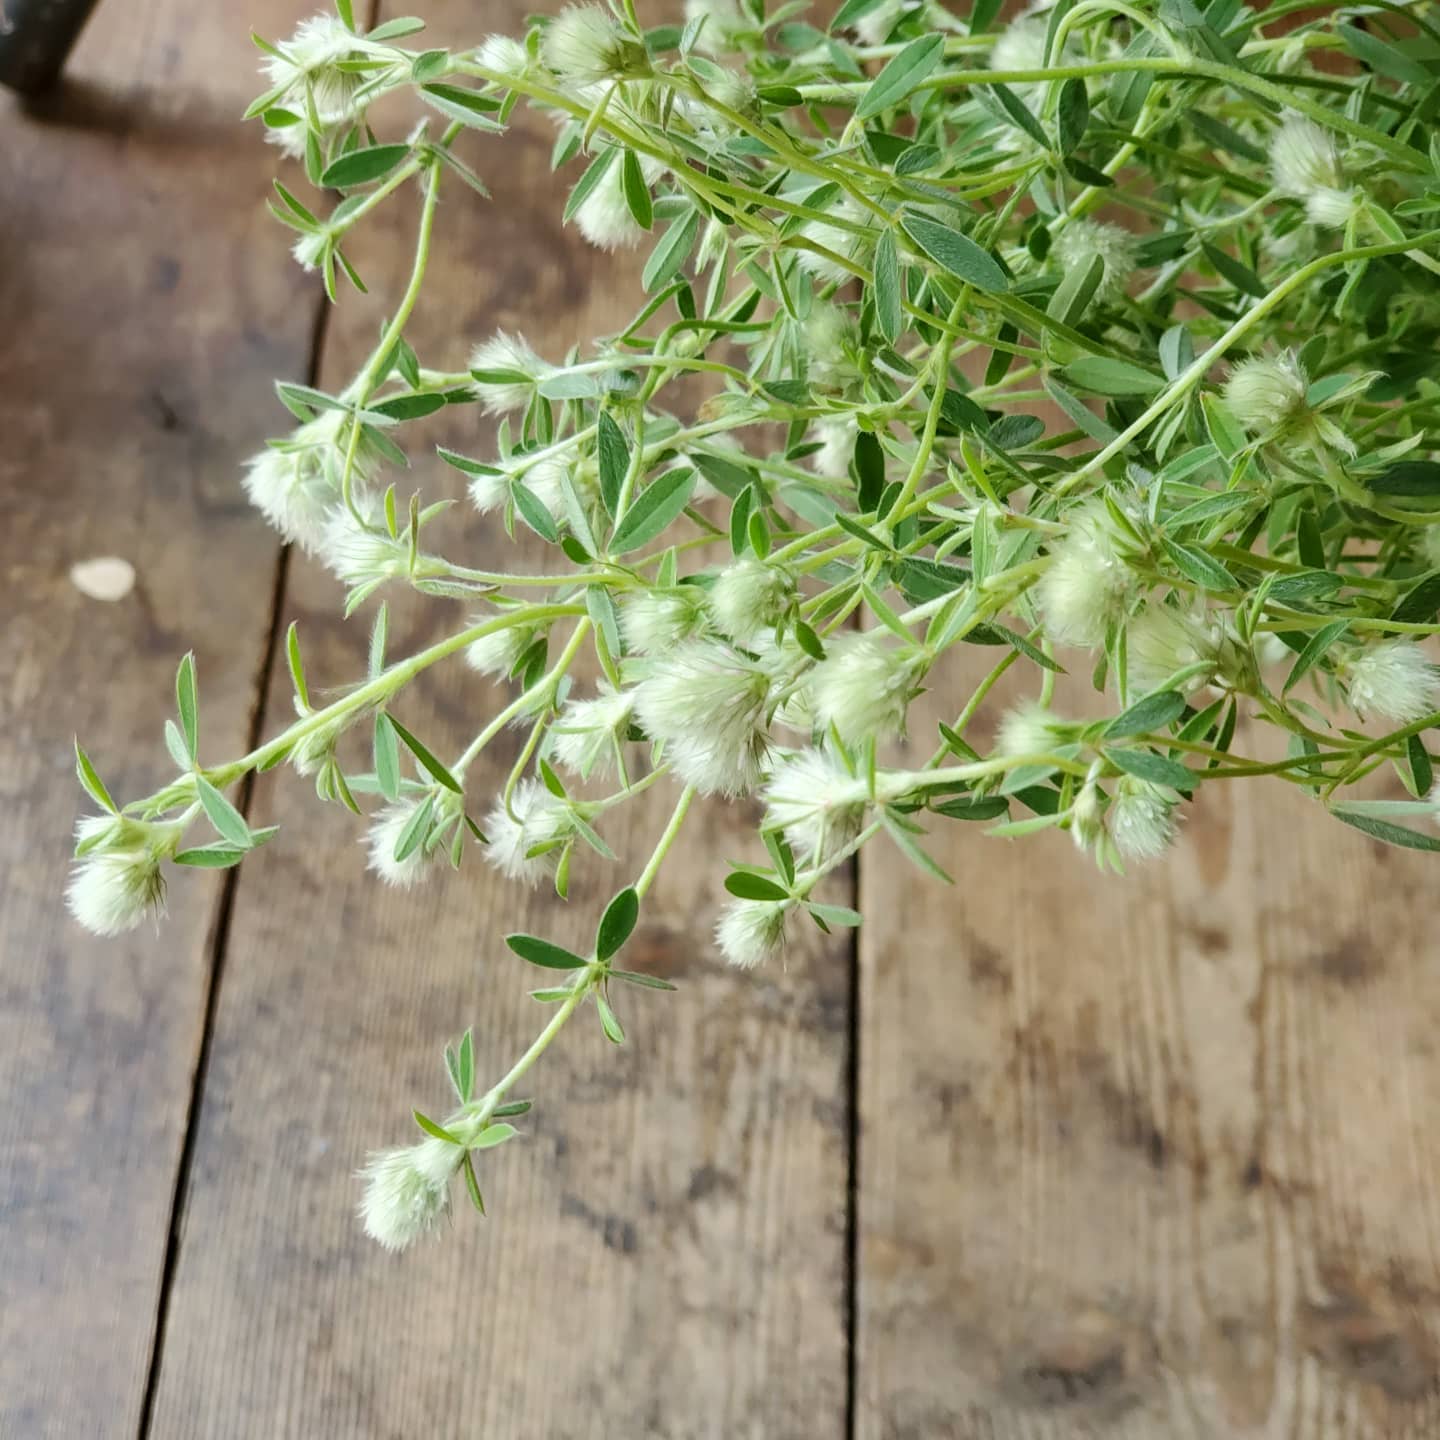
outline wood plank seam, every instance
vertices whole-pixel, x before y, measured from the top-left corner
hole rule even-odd
[[[147,1440],[150,1432],[164,1348],[170,1299],[180,1255],[185,1206],[196,1145],[199,1118],[209,1067],[211,1048],[240,870],[235,866],[224,873],[209,950],[203,1020],[186,1115],[183,1141],[171,1203],[169,1227],[151,1348],[137,1431],[138,1440]],[[253,690],[253,708],[248,722],[246,750],[254,749],[262,740],[272,677],[284,630],[285,598],[291,547],[283,543],[278,549],[270,592],[269,628]],[[314,386],[317,382],[331,308],[323,295],[317,296],[304,383]],[[251,818],[256,777],[253,772],[245,776],[236,803],[243,816]]]

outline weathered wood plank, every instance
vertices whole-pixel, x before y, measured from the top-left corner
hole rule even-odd
[[[916,874],[892,852],[873,847],[862,866],[862,903],[872,916],[861,949],[858,1435],[865,1440],[953,1437],[1415,1437],[1440,1432],[1440,1284],[1435,1203],[1440,1155],[1427,1121],[1440,1097],[1440,980],[1426,907],[1434,872],[1426,857],[1380,848],[1319,815],[1300,793],[1279,782],[1208,791],[1170,860],[1105,879],[1059,835],[1001,842],[959,825],[936,829],[932,851],[959,881],[953,891]]]
[[[167,775],[160,727],[173,705],[173,668],[186,647],[196,648],[211,753],[243,745],[268,633],[268,595],[278,548],[237,495],[238,460],[254,445],[276,370],[303,370],[310,339],[311,294],[262,247],[265,158],[235,132],[234,118],[254,83],[245,22],[287,24],[299,7],[287,0],[234,8],[155,0],[103,6],[70,63],[68,89],[34,116],[0,96],[0,531],[9,611],[0,633],[6,822],[0,841],[0,1094],[0,1435],[133,1435],[141,1407],[209,974],[209,940],[221,882],[205,875],[175,889],[168,926],[111,943],[87,937],[63,912],[70,827],[83,799],[73,781],[72,732],[81,734],[118,798],[146,793]],[[72,564],[111,555],[134,565],[135,587],[111,602],[86,596],[68,577]]]
[[[292,776],[274,776],[261,786],[261,815],[285,828],[241,875],[152,1434],[158,1437],[468,1434],[554,1437],[839,1435],[843,1429],[848,961],[841,944],[808,947],[784,974],[739,977],[714,958],[707,926],[719,899],[718,855],[747,853],[736,818],[697,807],[688,837],[666,865],[632,952],[635,965],[675,977],[679,994],[624,996],[627,1047],[611,1048],[590,1016],[578,1017],[535,1070],[527,1136],[481,1169],[491,1219],[460,1213],[443,1241],[390,1258],[359,1235],[352,1173],[370,1146],[407,1139],[407,1106],[445,1106],[438,1046],[474,1021],[478,1069],[498,1076],[545,1019],[523,992],[536,982],[499,942],[514,927],[585,944],[601,904],[648,853],[675,795],[660,786],[604,828],[622,865],[578,859],[569,906],[504,884],[473,854],[463,872],[407,896],[381,892],[364,876],[359,824],[338,810],[323,811]],[[452,184],[442,201],[430,282],[411,332],[424,363],[451,367],[496,326],[518,329],[552,355],[613,325],[637,262],[599,256],[559,225],[561,183],[548,177],[549,125],[525,116],[518,133],[475,152],[496,200],[488,207]],[[345,299],[334,320],[323,380],[338,385],[366,350],[409,265],[414,205],[393,210],[386,234],[356,254],[376,300]],[[297,562],[284,609],[297,617],[315,683],[339,684],[363,668],[366,622],[339,623],[336,582]],[[452,755],[496,706],[500,692],[460,666],[431,674],[399,713],[426,739]],[[478,15],[460,3],[430,7],[438,36],[520,28],[519,3]],[[395,611],[395,647],[438,636],[461,621],[462,609],[434,602]],[[488,523],[465,522],[451,551],[495,564],[514,554]],[[468,777],[481,812],[517,751],[508,739]],[[490,444],[478,416],[463,411],[431,435],[480,455]],[[428,497],[460,493],[456,476],[430,458],[412,472]],[[267,729],[284,723],[289,685],[277,677]]]

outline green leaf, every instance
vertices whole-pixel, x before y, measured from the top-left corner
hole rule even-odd
[[[333,161],[323,172],[320,178],[321,185],[328,188],[341,189],[367,184],[381,178],[394,169],[410,155],[410,147],[402,144],[383,144],[353,151]]]
[[[1227,492],[1196,501],[1165,519],[1166,529],[1177,530],[1201,524],[1208,524],[1219,518],[1247,508],[1256,501],[1257,497],[1245,492]]]
[[[1328,624],[1313,634],[1300,652],[1283,685],[1282,693],[1289,691],[1319,662],[1330,648],[1349,628],[1349,621],[1339,620]]]
[[[287,630],[286,645],[287,659],[295,690],[296,697],[303,708],[307,711],[311,708],[307,684],[304,673],[298,637],[298,624],[293,620]]]
[[[855,22],[880,6],[885,0],[846,0],[836,12],[827,27],[830,32],[847,29]]]
[[[646,988],[668,991],[676,991],[678,987],[672,983],[657,976],[644,973],[617,969],[611,969],[609,973],[612,978]]]
[[[177,707],[187,747],[192,758],[198,757],[198,698],[194,654],[190,651],[181,661],[177,671],[176,682]]]
[[[503,132],[506,127],[490,117],[499,107],[498,101],[462,86],[435,82],[419,86],[421,97],[443,114],[471,128],[491,133]]]
[[[1375,839],[1400,847],[1433,852],[1440,851],[1440,835],[1416,831],[1365,813],[1354,803],[1348,805],[1343,803],[1332,806],[1330,812],[1334,817]]]
[[[653,223],[653,202],[642,173],[638,158],[632,150],[625,149],[622,159],[622,187],[627,206],[636,223],[644,230],[651,230]]]
[[[941,33],[933,33],[912,42],[892,58],[874,79],[862,96],[855,112],[855,117],[863,122],[898,104],[936,68],[943,56],[944,38]]]
[[[376,43],[400,38],[425,29],[425,22],[416,16],[402,16],[389,20],[370,31],[366,37],[370,41]]]
[[[752,872],[736,870],[730,873],[724,882],[726,891],[740,899],[760,901],[782,901],[789,898],[788,891],[772,880]]]
[[[394,801],[398,799],[400,791],[400,762],[398,740],[394,726],[384,711],[377,711],[375,719],[373,744],[376,774],[381,792],[387,800]]]
[[[1233,591],[1239,588],[1235,578],[1223,565],[1201,549],[1180,544],[1165,537],[1161,542],[1167,555],[1184,576],[1206,589],[1219,592]]]
[[[483,1217],[486,1213],[482,1195],[478,1183],[471,1157],[467,1151],[463,1159],[461,1168],[465,1178],[467,1190],[474,1208]]]
[[[496,1107],[492,1114],[492,1118],[497,1119],[522,1115],[528,1113],[532,1107],[532,1102],[528,1100],[521,1100],[506,1103]]]
[[[1219,455],[1227,461],[1233,460],[1245,447],[1246,439],[1244,431],[1219,396],[1207,393],[1200,398],[1208,432],[1211,441]]]
[[[623,485],[630,461],[629,449],[621,430],[608,412],[601,410],[597,418],[597,449],[601,495],[607,512],[613,520],[616,514]]]
[[[1146,697],[1130,707],[1106,726],[1104,733],[1107,738],[1119,738],[1156,732],[1179,718],[1186,708],[1183,696],[1176,691],[1162,691]]]
[[[241,813],[202,775],[196,775],[197,795],[207,816],[222,838],[237,846],[250,848],[252,841],[249,827]]]
[[[1158,349],[1162,367],[1168,379],[1173,381],[1195,361],[1193,339],[1183,324],[1176,324],[1167,329],[1160,338]]]
[[[418,761],[432,777],[448,789],[457,794],[463,793],[463,788],[446,767],[413,735],[394,717],[387,717],[396,732]]]
[[[1167,787],[1185,793],[1192,792],[1199,778],[1183,764],[1150,751],[1113,749],[1105,752],[1107,758],[1122,771],[1153,784]]]
[[[1077,148],[1082,141],[1089,122],[1089,106],[1086,82],[1078,77],[1070,77],[1061,87],[1056,118],[1061,153],[1067,155]]]
[[[617,1017],[604,996],[596,992],[595,1001],[602,1028],[607,1038],[616,1045],[623,1045],[625,1037],[623,1029]]]
[[[606,147],[591,163],[571,191],[562,214],[563,223],[569,223],[578,208],[605,177],[610,167],[615,162],[617,151],[612,147]]]
[[[179,851],[174,858],[175,863],[196,868],[230,868],[240,863],[250,852],[251,846],[240,846],[221,842]]]
[[[699,212],[692,210],[671,225],[653,250],[645,265],[642,275],[642,285],[647,292],[653,292],[666,284],[681,270],[694,244],[700,223]]]
[[[515,1127],[507,1123],[487,1125],[471,1143],[470,1150],[477,1151],[493,1148],[511,1139],[519,1133]]]
[[[876,323],[879,333],[893,345],[903,331],[903,283],[893,231],[887,228],[882,234],[876,246],[874,262],[874,294]]]
[[[599,923],[596,942],[596,958],[604,962],[619,951],[632,933],[639,916],[640,904],[638,895],[634,887],[627,887],[616,894],[607,907]]]
[[[1105,274],[1105,263],[1103,257],[1097,254],[1092,256],[1088,264],[1067,269],[1046,307],[1046,314],[1061,324],[1072,327],[1078,324],[1098,290]]]
[[[374,403],[368,407],[370,412],[401,422],[425,417],[444,408],[447,402],[442,394],[432,392],[396,396]]]
[[[118,809],[87,755],[76,738],[74,742],[77,776],[81,785],[98,806],[112,814],[119,814]]]
[[[808,902],[806,908],[813,917],[827,925],[832,925],[844,928],[855,928],[862,924],[863,918],[859,911],[849,907],[813,902]]]
[[[922,252],[951,274],[987,293],[1001,293],[1009,288],[1008,278],[992,254],[967,236],[926,215],[910,211],[902,211],[901,223],[906,233]]]
[[[544,968],[563,970],[581,969],[590,964],[588,960],[552,943],[530,935],[520,933],[507,936],[506,943],[513,952],[531,963]]]
[[[457,1137],[415,1108],[412,1112],[415,1122],[424,1132],[433,1137],[457,1146],[461,1144]]]
[[[1365,482],[1370,490],[1376,494],[1406,497],[1440,497],[1440,462],[1421,460],[1406,460],[1391,466],[1379,475],[1370,478]]]
[[[516,479],[510,487],[516,510],[527,526],[548,543],[555,544],[559,539],[559,532],[552,514],[539,498],[523,481]]]
[[[1429,87],[1434,78],[1426,67],[1399,47],[1353,25],[1342,23],[1335,28],[1344,45],[1354,57],[1380,74],[1401,83]]]
[[[1201,248],[1206,257],[1221,276],[1237,289],[1258,298],[1264,298],[1269,292],[1269,288],[1252,269],[1208,242],[1202,241]]]
[[[684,509],[696,482],[696,472],[688,467],[669,471],[659,477],[635,498],[621,520],[611,541],[610,550],[613,555],[622,555],[643,546],[661,534]]]
[[[1427,624],[1433,621],[1440,610],[1440,569],[1429,573],[1423,577],[1401,597],[1389,618],[1398,623],[1415,624]]]
[[[434,809],[434,794],[427,794],[406,823],[395,843],[391,858],[398,864],[404,862],[420,847],[428,834]]]
[[[1007,116],[1039,146],[1043,149],[1050,149],[1049,138],[1029,108],[1017,94],[1003,83],[995,82],[989,89]]]
[[[1127,361],[1105,356],[1085,356],[1064,367],[1061,373],[1067,383],[1096,394],[1115,397],[1141,396],[1155,393],[1164,388],[1166,382],[1163,378]]]

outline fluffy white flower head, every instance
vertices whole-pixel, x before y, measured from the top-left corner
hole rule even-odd
[[[1285,118],[1273,134],[1269,149],[1270,168],[1275,188],[1284,194],[1305,202],[1307,216],[1313,224],[1327,228],[1341,228],[1348,222],[1361,198],[1358,191],[1345,188],[1343,171],[1333,135],[1308,117],[1292,114]]]
[[[1073,517],[1071,532],[1051,548],[1052,559],[1037,588],[1050,633],[1062,643],[1092,648],[1103,643],[1108,627],[1123,615],[1134,586],[1133,577],[1117,545],[1105,507],[1097,502],[1079,510]]]
[[[365,76],[339,69],[338,62],[368,53],[372,47],[348,30],[335,14],[322,13],[302,22],[292,38],[278,47],[280,54],[266,54],[260,65],[271,87],[285,87],[274,104],[304,117],[312,110],[324,130],[334,129],[359,119],[358,95]],[[295,157],[304,155],[306,125],[302,123],[267,130],[267,138]]]
[[[496,801],[483,827],[489,842],[484,851],[487,861],[509,878],[532,887],[555,873],[563,843],[574,833],[573,817],[569,805],[535,780],[524,780],[517,786],[508,810],[502,797]],[[539,847],[547,847],[538,854],[531,853]]]
[[[574,220],[584,236],[593,245],[605,251],[634,247],[646,234],[631,212],[624,190],[622,165],[618,154],[574,212]],[[663,170],[650,156],[640,157],[641,174],[647,186],[654,185]]]
[[[1175,826],[1172,814],[1173,806],[1162,790],[1144,781],[1126,775],[1118,784],[1105,818],[1108,835],[1122,859],[1145,860],[1159,858],[1175,839]]]
[[[837,224],[830,221],[806,221],[797,232],[835,255],[858,263],[874,244],[875,238],[872,231],[856,230],[851,225],[869,223],[867,213],[849,194],[842,196],[831,205],[827,213],[835,219],[850,224]],[[850,270],[828,256],[802,249],[796,251],[796,262],[804,271],[823,284],[840,284],[851,278]]]
[[[706,623],[706,593],[697,586],[681,586],[669,591],[653,590],[640,592],[622,606],[620,624],[628,649],[644,654],[659,654],[703,631]]]
[[[499,331],[477,347],[470,357],[469,368],[488,377],[475,379],[473,385],[487,414],[494,415],[523,411],[529,406],[539,383],[553,373],[554,367],[542,359],[521,336]]]
[[[870,739],[885,739],[900,733],[925,666],[922,655],[902,649],[884,634],[877,633],[843,636],[832,644],[827,658],[816,666],[809,679],[809,692],[816,717],[822,725],[833,725],[845,744],[856,745]]]
[[[1412,723],[1435,709],[1440,698],[1440,674],[1415,643],[1401,639],[1371,644],[1343,663],[1341,671],[1348,684],[1349,703],[1362,719],[1377,718],[1400,726]]]
[[[76,841],[86,852],[76,861],[66,892],[67,907],[76,921],[97,935],[111,937],[136,928],[148,916],[162,908],[165,884],[161,870],[161,859],[174,854],[180,837],[177,827],[151,824],[105,815],[82,817],[77,826]]]
[[[581,83],[601,82],[643,72],[646,68],[644,48],[630,40],[606,11],[596,4],[569,5],[545,28],[541,54],[547,65],[564,78]]]
[[[402,1251],[426,1233],[433,1232],[449,1211],[449,1185],[462,1163],[464,1152],[460,1147],[432,1136],[415,1145],[373,1153],[360,1175],[366,1185],[358,1210],[365,1232],[387,1250]]]
[[[793,578],[783,569],[748,555],[721,571],[709,593],[709,606],[717,628],[726,635],[742,643],[752,640],[757,633],[773,627],[786,611],[794,591]]]
[[[299,427],[291,436],[248,460],[242,484],[250,501],[287,541],[312,554],[322,546],[326,529],[339,500],[346,451],[339,442],[345,418],[341,411],[325,411],[317,418]],[[362,442],[352,465],[352,490],[362,489],[372,472],[372,462]]]
[[[392,538],[382,525],[364,529],[349,510],[337,507],[332,511],[317,549],[322,562],[344,583],[353,587],[376,581],[401,577],[409,574],[409,546],[402,541]]]
[[[465,650],[466,664],[477,672],[501,678],[508,678],[521,657],[531,646],[539,633],[539,627],[521,624],[510,626],[473,641]],[[471,622],[477,624],[492,617],[477,614]]]
[[[715,934],[719,949],[730,964],[743,969],[752,969],[783,957],[787,942],[786,923],[790,907],[788,902],[736,899],[727,903],[717,920]]]
[[[396,851],[400,842],[421,804],[420,800],[403,799],[385,806],[372,818],[365,840],[369,854],[367,868],[379,875],[386,884],[399,888],[410,888],[425,874],[427,860],[422,843],[416,844],[403,859],[396,860]]]
[[[1136,244],[1134,236],[1122,227],[1109,223],[1082,218],[1069,221],[1057,234],[1052,254],[1065,270],[1087,268],[1097,255],[1103,262],[1103,275],[1096,295],[1103,300],[1114,300],[1124,292],[1129,278],[1136,268]]]
[[[1210,667],[1190,677],[1182,687],[1187,694],[1213,682],[1224,654],[1222,636],[1217,628],[1166,605],[1152,602],[1127,624],[1127,676],[1131,691],[1138,695],[1158,688],[1179,671],[1204,663]]]
[[[763,727],[770,678],[762,668],[716,640],[700,639],[687,642],[656,659],[636,690],[636,716],[650,738],[663,742],[665,756],[681,779],[704,794],[736,794],[749,790],[759,778],[760,764],[768,749]]]
[[[737,50],[739,38],[753,27],[743,14],[735,0],[685,0],[683,12],[687,25],[703,18],[705,23],[695,47],[708,54],[717,55]]]
[[[997,733],[995,751],[999,755],[1017,757],[1050,754],[1058,744],[1065,743],[1057,726],[1062,723],[1051,710],[1034,700],[1024,702],[1006,712],[1002,717]]]
[[[1306,402],[1309,378],[1297,355],[1288,350],[1277,355],[1254,357],[1241,362],[1233,368],[1224,386],[1225,401],[1246,430],[1255,435],[1283,433],[1308,414]]]
[[[860,831],[869,802],[866,782],[850,774],[836,757],[822,749],[805,749],[783,760],[773,771],[764,789],[766,808],[764,825],[767,830],[781,829],[801,862],[826,858],[851,842]]]
[[[810,468],[819,476],[841,480],[847,475],[858,432],[858,425],[852,414],[832,419],[820,419],[813,424],[807,436],[808,441],[820,445],[809,457]]]
[[[583,778],[588,778],[592,773],[607,774],[615,770],[617,741],[623,741],[631,719],[635,699],[633,691],[616,691],[606,684],[596,697],[569,701],[553,728],[555,758],[565,767]]]
[[[508,77],[520,77],[529,66],[529,57],[524,45],[510,36],[493,33],[483,41],[476,53],[476,61],[483,68],[497,72]]]

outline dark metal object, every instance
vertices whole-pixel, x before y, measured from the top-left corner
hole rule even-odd
[[[98,0],[0,0],[0,83],[24,94],[38,94],[55,83],[82,28]]]

